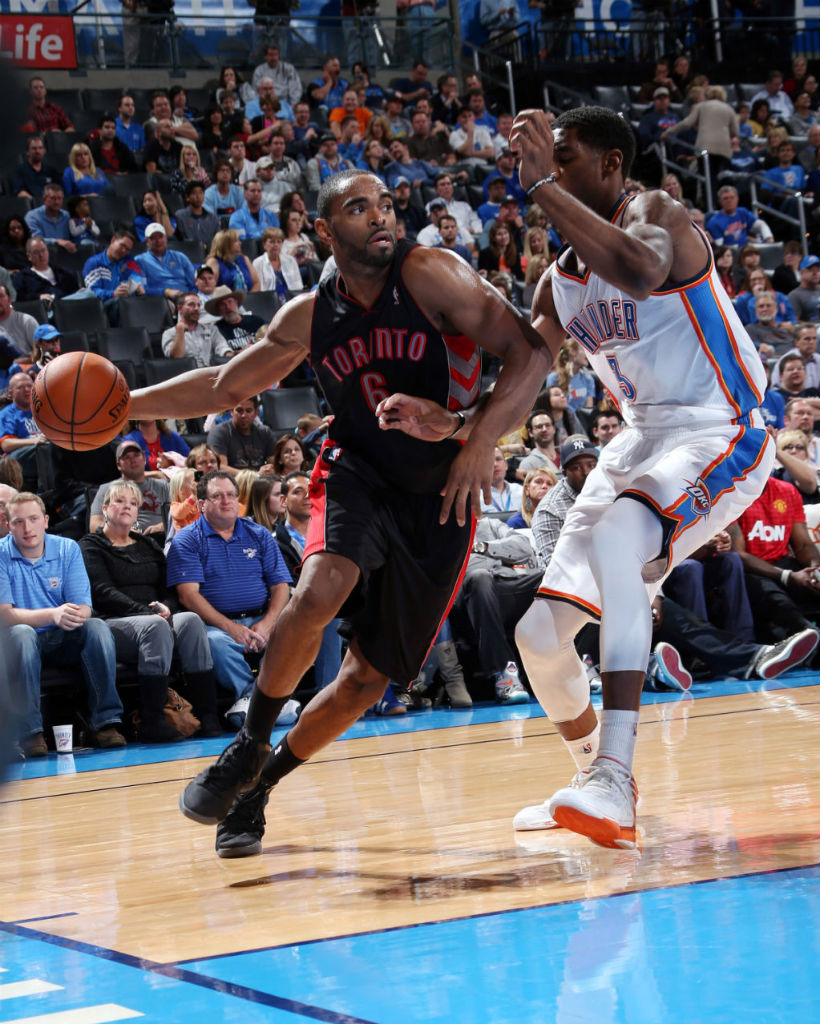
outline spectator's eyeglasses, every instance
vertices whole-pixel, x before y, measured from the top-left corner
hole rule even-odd
[[[784,445],[782,450],[789,451],[807,451],[806,447],[802,445],[798,444],[788,444]]]

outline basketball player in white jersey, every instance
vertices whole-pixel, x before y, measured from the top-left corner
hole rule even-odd
[[[632,769],[641,694],[649,655],[652,627],[650,601],[664,575],[717,532],[727,527],[763,490],[775,454],[758,409],[766,384],[761,362],[717,277],[710,247],[681,205],[659,190],[627,199],[623,184],[635,150],[630,125],[609,109],[589,107],[565,112],[551,126],[543,112],[529,109],[516,116],[510,140],[520,155],[520,181],[568,243],[540,282],[533,303],[533,324],[555,356],[567,333],[583,345],[593,368],[615,398],[629,427],[605,447],[567,519],[536,600],[517,626],[516,639],[535,694],[567,744],[579,770],[570,784],[543,804],[518,812],[515,828],[564,826],[608,847],[630,848],[636,845],[635,808],[637,791]],[[395,395],[379,411],[383,428],[396,427],[430,439],[453,431],[453,416]],[[601,622],[601,669],[604,707],[600,724],[590,703],[587,674],[572,641],[585,622]]]

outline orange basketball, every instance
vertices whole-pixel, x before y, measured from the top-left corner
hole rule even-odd
[[[101,447],[118,435],[128,418],[130,403],[130,392],[124,377],[115,365],[98,354],[78,351],[63,354],[48,363],[35,379],[32,400],[32,413],[39,428],[48,439],[61,447],[78,451],[84,451]]]

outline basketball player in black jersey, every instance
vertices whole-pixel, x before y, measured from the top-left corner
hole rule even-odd
[[[193,417],[232,406],[285,376],[308,356],[335,415],[311,480],[312,515],[299,582],[269,641],[243,728],[217,761],[190,783],[179,799],[183,814],[203,824],[219,824],[216,849],[221,856],[246,856],[260,851],[269,788],[351,726],[382,694],[390,677],[405,684],[415,677],[456,592],[469,550],[482,491],[489,494],[493,447],[529,410],[551,363],[544,344],[522,316],[461,259],[448,252],[397,242],[391,194],[378,177],[352,170],[328,179],[319,194],[316,231],[333,252],[338,269],[314,294],[296,297],[277,312],[265,338],[221,367],[197,370],[133,394],[132,413],[136,418]],[[337,679],[315,696],[270,756],[270,735],[278,713],[315,657],[327,622],[339,615],[345,619],[351,643]],[[426,396],[452,411],[452,439],[440,445],[380,428],[376,409],[392,394],[401,392]],[[503,360],[503,368],[489,400],[473,416],[469,441],[457,444],[464,418],[459,409],[475,404],[480,366],[475,341]]]

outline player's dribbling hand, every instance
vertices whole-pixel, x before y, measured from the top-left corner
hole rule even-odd
[[[525,190],[542,178],[554,173],[553,152],[554,140],[549,120],[543,110],[525,109],[515,117],[510,134],[510,147],[520,157],[519,178],[521,185]]]
[[[380,429],[385,430],[397,429],[420,440],[431,442],[438,442],[451,436],[456,425],[453,414],[437,403],[418,397],[397,393],[381,401],[375,410]]]

